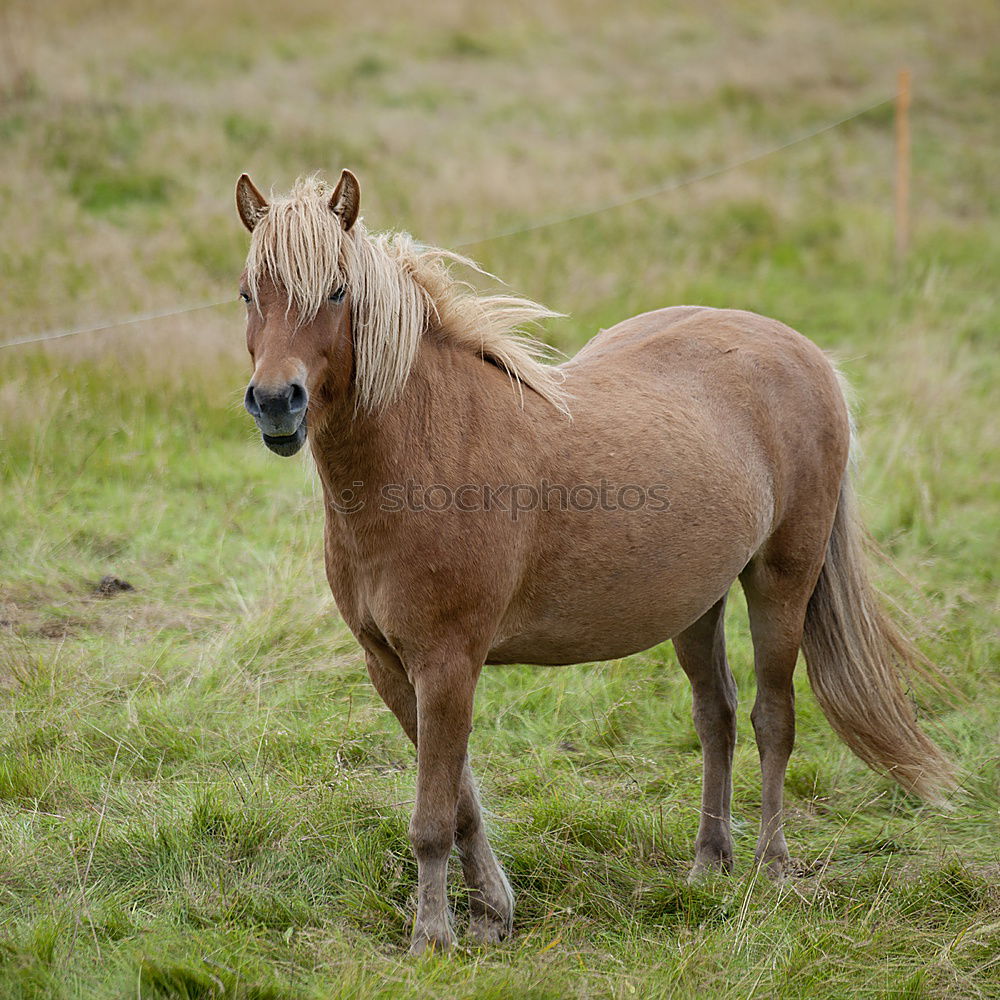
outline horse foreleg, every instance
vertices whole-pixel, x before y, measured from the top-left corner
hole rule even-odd
[[[488,944],[496,943],[509,935],[513,925],[514,897],[508,881],[491,848],[484,829],[480,804],[471,768],[466,760],[457,810],[456,839],[466,884],[469,890],[470,922],[470,934],[481,943]]]
[[[490,846],[483,823],[480,803],[471,769],[467,757],[462,775],[457,807],[455,837],[469,894],[471,920],[469,933],[482,943],[496,943],[511,933],[513,918],[513,895],[509,883]],[[391,649],[368,642],[367,663],[369,674],[376,689],[415,745],[418,739],[416,693],[401,663]]]
[[[700,823],[695,843],[695,857],[692,876],[711,868],[731,873],[733,866],[733,845],[730,828],[731,778],[736,732],[737,699],[736,686],[726,659],[724,627],[725,597],[673,640],[678,658],[692,685],[694,722],[702,746],[703,758],[703,780]]]
[[[445,655],[407,663],[416,695],[418,772],[415,807],[408,834],[418,865],[418,900],[411,952],[418,955],[428,948],[447,950],[454,942],[447,899],[447,870],[449,856],[455,841],[460,793],[467,766],[466,755],[472,720],[474,691],[480,667],[461,657]]]

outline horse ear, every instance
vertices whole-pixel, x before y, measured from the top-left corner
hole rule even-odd
[[[357,220],[360,204],[360,186],[358,180],[350,170],[344,169],[340,179],[330,199],[329,206],[332,212],[339,217],[342,227],[345,232],[349,231]]]
[[[239,215],[246,228],[252,232],[268,208],[268,202],[255,186],[248,175],[245,173],[240,176],[236,188],[236,203]]]

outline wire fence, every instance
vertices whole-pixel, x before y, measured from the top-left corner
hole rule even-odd
[[[704,170],[680,179],[672,179],[574,213],[550,216],[531,224],[499,231],[484,236],[467,238],[452,244],[455,249],[464,249],[568,223],[671,193],[714,178],[779,153],[838,128],[895,101],[897,96],[894,92],[837,119],[794,136],[779,144],[756,151],[725,164]],[[235,300],[231,297],[209,301],[204,301],[160,311],[142,313],[93,325],[50,330],[0,342],[0,350],[68,338],[89,333],[100,333],[161,319],[169,318],[230,304]]]

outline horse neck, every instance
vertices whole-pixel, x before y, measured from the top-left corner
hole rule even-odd
[[[327,403],[315,434],[310,430],[313,454],[326,491],[340,494],[360,482],[372,487],[408,481],[431,483],[481,475],[484,480],[496,479],[498,446],[530,432],[531,422],[519,405],[518,395],[507,375],[468,350],[433,332],[425,335],[406,383],[398,398],[378,414],[356,413],[353,393],[341,394]]]

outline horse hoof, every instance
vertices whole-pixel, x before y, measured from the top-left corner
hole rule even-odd
[[[469,928],[469,934],[476,944],[483,945],[494,945],[498,944],[509,936],[512,930],[512,921],[483,915],[471,917]]]
[[[456,939],[449,927],[436,929],[422,928],[415,929],[409,951],[411,955],[416,956],[431,954],[439,954],[449,951],[456,943]]]
[[[733,873],[734,863],[731,854],[714,854],[697,855],[687,880],[688,884],[694,884],[712,874],[720,874],[729,875]]]
[[[811,874],[811,869],[807,864],[786,854],[767,858],[758,858],[758,864],[765,872],[770,879],[777,882],[781,882],[793,878],[800,878]]]

